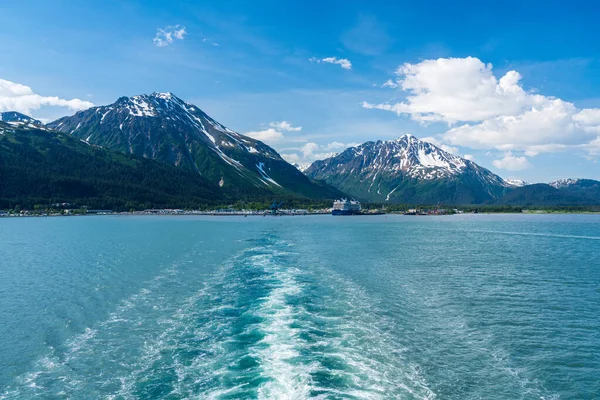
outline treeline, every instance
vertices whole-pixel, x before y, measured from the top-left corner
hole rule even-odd
[[[27,210],[51,208],[55,203],[70,203],[73,208],[81,208],[121,211],[140,210],[154,208],[173,208],[202,210],[224,208],[259,210],[270,209],[274,201],[279,208],[302,209],[320,209],[332,207],[332,200],[312,200],[284,192],[276,194],[266,189],[242,185],[234,185],[221,188],[205,179],[194,171],[159,162],[96,147],[68,135],[40,130],[15,129],[0,121],[0,210],[18,209]],[[497,204],[491,205],[445,205],[438,206],[448,210],[456,208],[465,212],[519,213],[525,208],[550,212],[600,212],[600,205],[550,205],[530,206]],[[402,212],[412,208],[433,210],[436,204],[397,204],[363,203],[363,208],[384,210],[390,212]],[[325,187],[333,196],[340,197],[344,196],[335,190]]]
[[[195,172],[154,161],[111,151],[88,145],[70,136],[37,130],[6,132],[0,136],[0,209],[32,209],[36,206],[49,208],[52,204],[66,202],[78,207],[86,206],[90,209],[103,209],[123,211],[158,208],[207,209],[242,201],[270,204],[274,195],[266,189],[237,187],[224,190],[204,179]]]
[[[8,130],[4,123],[4,133],[0,135],[0,210],[51,210],[56,203],[69,203],[69,208],[86,207],[91,210],[129,211],[134,210],[174,208],[200,210],[227,208],[259,210],[269,209],[274,201],[282,208],[311,209],[331,207],[331,200],[312,200],[284,192],[276,194],[266,189],[244,185],[234,185],[221,188],[200,176],[197,172],[163,163],[92,146],[68,135],[40,130]]]

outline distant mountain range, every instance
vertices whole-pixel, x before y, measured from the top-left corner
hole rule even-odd
[[[325,160],[316,161],[304,172],[311,178],[321,180],[358,199],[376,202],[405,203],[416,204],[420,203],[433,204],[440,202],[448,204],[498,204],[551,205],[600,204],[600,182],[592,180],[571,179],[556,181],[549,184],[538,184],[532,185],[524,181],[511,179],[506,180],[471,161],[447,152],[432,144],[418,139],[411,135],[404,135],[398,139],[389,141],[372,141],[350,148],[339,154]]]
[[[120,98],[113,104],[89,109],[47,124],[17,112],[0,112],[0,209],[18,204],[29,205],[71,200],[100,208],[185,207],[240,201],[270,201],[274,199],[287,199],[291,202],[331,199],[349,196],[364,201],[384,203],[435,204],[441,202],[447,204],[573,205],[600,204],[600,181],[580,179],[564,179],[545,184],[530,184],[521,180],[504,179],[471,161],[447,152],[432,144],[408,135],[389,141],[372,141],[350,148],[335,156],[306,165],[289,164],[273,149],[262,142],[232,131],[213,119],[196,106],[186,102],[169,92]]]
[[[600,181],[587,179],[564,179],[551,182],[548,184],[541,183],[525,185],[508,192],[500,199],[496,202],[504,204],[511,205],[529,206],[533,207],[543,205],[571,206],[584,205],[600,205]]]

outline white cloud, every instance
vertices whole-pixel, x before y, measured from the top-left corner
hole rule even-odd
[[[286,131],[301,131],[303,127],[295,127],[291,124],[286,121],[284,121],[276,122],[278,121],[269,123],[269,126],[276,129]]]
[[[158,47],[163,47],[167,46],[171,44],[176,40],[183,40],[187,33],[184,26],[175,25],[173,26],[168,26],[164,29],[158,28],[155,36],[153,40],[154,44]]]
[[[298,149],[299,153],[292,157],[291,153],[286,154],[289,159],[294,159],[294,162],[305,163],[311,163],[316,160],[322,160],[334,156],[347,148],[359,145],[359,143],[344,143],[336,141],[330,143],[321,145],[314,142],[308,142]]]
[[[546,152],[562,151],[571,147],[586,143],[593,139],[598,134],[594,134],[595,127],[576,122],[575,118],[579,115],[574,105],[559,99],[550,99],[542,107],[534,107],[517,115],[498,116],[474,125],[463,125],[449,130],[443,135],[443,139],[451,144],[483,149],[516,150],[526,151],[530,155]]]
[[[573,116],[573,121],[585,130],[591,132],[600,133],[600,109],[583,109]]]
[[[331,157],[346,149],[350,147],[354,147],[360,145],[360,143],[344,143],[335,141],[330,143],[322,145],[313,142],[309,142],[304,145],[301,149],[305,159],[313,161],[319,159],[323,159]]]
[[[475,157],[473,155],[469,154],[465,154],[464,153],[463,158],[468,160],[470,161],[473,161]]]
[[[296,153],[280,153],[281,157],[288,162],[293,164],[296,163],[300,163],[301,159],[300,155]]]
[[[351,62],[347,59],[343,58],[339,59],[336,57],[328,57],[320,59],[313,57],[308,60],[312,62],[322,63],[326,63],[337,64],[341,66],[341,68],[348,70],[351,70],[352,66]]]
[[[600,136],[598,136],[598,137],[589,143],[585,146],[589,156],[600,156]]]
[[[381,85],[382,87],[397,88],[400,86],[398,83],[393,81],[394,80],[389,79]]]
[[[82,110],[92,107],[93,103],[76,98],[68,100],[53,96],[44,96],[34,93],[32,89],[28,86],[6,80],[0,79],[0,111],[17,111],[30,116],[32,110],[37,110],[44,106],[53,106],[66,107],[72,110]]]
[[[505,153],[504,158],[497,160],[493,160],[493,165],[498,168],[511,171],[517,171],[527,169],[533,167],[529,161],[526,157],[519,157],[513,156],[510,151]]]
[[[318,144],[314,142],[310,142],[304,143],[301,147],[281,149],[286,152],[281,152],[281,155],[286,161],[299,164],[306,165],[310,164],[316,160],[322,160],[336,155],[347,148],[359,145],[359,143],[344,143],[336,141],[326,144]]]
[[[301,151],[305,159],[311,157],[314,153],[316,151],[319,149],[319,145],[313,142],[309,142],[302,146]]]
[[[496,116],[517,114],[525,108],[543,101],[544,97],[528,93],[519,85],[521,77],[517,71],[510,71],[498,80],[493,74],[491,64],[485,64],[475,57],[441,59],[434,60],[425,60],[417,64],[404,64],[396,70],[397,80],[389,83],[388,86],[395,84],[408,94],[406,101],[394,104],[382,104],[376,105],[365,103],[368,108],[386,109],[397,113],[410,115],[412,119],[423,122],[440,121],[452,124],[461,121],[479,121]]]
[[[281,132],[276,130],[272,128],[267,129],[262,131],[254,131],[246,132],[245,135],[261,141],[267,143],[271,143],[276,142],[284,138],[284,136]]]
[[[456,155],[460,155],[458,147],[449,146],[443,143],[438,139],[434,137],[427,137],[419,139],[421,140],[430,143],[436,146],[449,153],[451,153]]]
[[[266,129],[266,130],[246,132],[245,135],[272,145],[274,142],[278,142],[284,139],[284,135],[282,131],[296,132],[301,131],[302,127],[295,127],[290,123],[286,121],[277,121],[269,123],[270,128]]]
[[[428,60],[415,64],[404,64],[397,69],[395,81],[388,81],[384,85],[391,88],[395,86],[407,93],[406,100],[393,104],[386,103],[376,104],[363,102],[363,108],[385,110],[408,116],[412,119],[421,122],[444,122],[452,127],[439,136],[442,144],[480,149],[494,149],[504,151],[524,151],[529,157],[544,152],[553,152],[574,149],[586,151],[586,147],[593,148],[591,142],[600,134],[600,109],[579,109],[573,104],[554,97],[546,96],[524,90],[520,82],[522,76],[516,71],[510,71],[498,78],[493,74],[492,64],[485,64],[475,57]]]

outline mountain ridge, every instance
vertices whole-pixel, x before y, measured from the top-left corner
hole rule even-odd
[[[217,186],[208,182],[198,175],[163,163],[117,152],[97,146],[92,146],[70,135],[34,126],[17,126],[0,121],[0,208],[11,208],[18,205],[24,208],[33,208],[35,204],[46,205],[67,202],[99,209],[125,210],[146,208],[199,207],[231,201],[232,196],[219,190]]]
[[[478,203],[488,202],[500,197],[510,186],[504,179],[471,161],[447,152],[432,144],[421,140],[412,135],[404,135],[398,139],[385,141],[370,141],[348,149],[337,155],[321,161],[316,161],[306,170],[306,174],[313,179],[323,180],[336,188],[363,200],[391,202],[411,202]]]
[[[50,123],[49,127],[74,136],[84,141],[128,154],[132,154],[172,164],[181,168],[194,170],[204,178],[222,187],[266,188],[276,193],[291,193],[310,198],[331,198],[339,195],[339,191],[315,183],[286,161],[272,148],[260,141],[240,134],[222,125],[196,106],[183,100],[169,92],[155,92],[149,95],[122,96],[113,104],[95,107],[79,112],[72,116],[64,117]]]
[[[25,126],[34,126],[39,128],[43,128],[44,124],[40,121],[22,113],[15,111],[7,111],[5,112],[0,112],[0,121],[8,123],[12,125]]]

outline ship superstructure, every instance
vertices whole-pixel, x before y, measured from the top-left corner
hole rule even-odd
[[[361,206],[359,202],[355,200],[342,199],[340,200],[336,200],[333,205],[332,211],[332,215],[355,215],[361,213]]]

